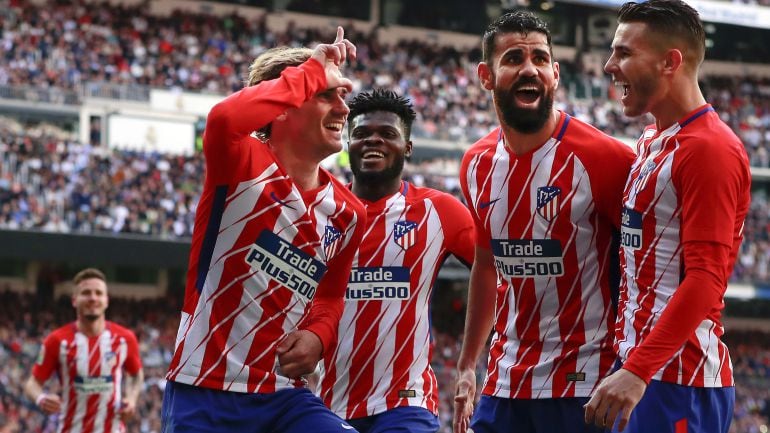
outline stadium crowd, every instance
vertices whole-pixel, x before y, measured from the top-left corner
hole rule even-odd
[[[78,142],[56,128],[41,126],[31,128],[0,117],[0,229],[31,230],[66,233],[114,233],[147,235],[163,238],[185,238],[191,236],[195,210],[201,191],[201,175],[204,171],[202,154],[186,156],[116,150]],[[746,220],[743,245],[731,281],[746,282],[770,282],[770,209],[766,188],[757,188],[752,197],[751,210]],[[447,157],[406,164],[406,179],[419,186],[427,186],[449,192],[460,198],[458,178],[459,160]],[[347,166],[336,163],[329,168],[343,181],[350,181],[350,172]]]
[[[61,324],[73,319],[69,298],[41,299],[33,294],[23,294],[0,289],[0,433],[46,433],[54,431],[55,415],[48,418],[23,396],[22,387],[28,376],[39,350],[42,337]],[[145,388],[139,399],[137,416],[127,426],[127,433],[160,433],[160,411],[165,383],[164,376],[172,354],[178,320],[177,314],[169,315],[167,311],[177,311],[179,300],[170,296],[166,298],[146,300],[111,299],[108,315],[109,320],[126,325],[137,333],[146,377]],[[770,417],[770,332],[731,330],[725,335],[733,358],[736,381],[736,405],[731,433],[760,433]],[[460,322],[451,324],[452,317],[462,317],[464,305],[454,302],[440,307],[457,314],[434,314],[435,327],[443,331],[434,333],[433,367],[440,387],[440,413],[441,433],[450,433],[455,369],[462,341]],[[482,381],[486,370],[485,359],[480,359],[477,370],[478,379]]]
[[[270,31],[265,20],[248,20],[235,14],[224,18],[179,11],[168,17],[152,16],[142,6],[106,5],[90,9],[83,0],[74,2],[13,0],[0,11],[0,87],[34,87],[80,93],[109,85],[160,87],[224,95],[240,88],[251,59],[273,45],[310,45],[329,36],[317,30],[292,27],[283,32]],[[82,143],[60,129],[44,125],[30,127],[9,119],[0,119],[0,228],[78,233],[125,233],[167,238],[190,237],[204,168],[202,155],[181,156],[107,149],[95,143]],[[377,40],[376,36],[349,29],[349,38],[359,45],[359,60],[348,69],[357,91],[386,86],[410,98],[418,112],[414,136],[456,142],[474,142],[495,126],[489,95],[481,90],[474,75],[481,50],[462,51],[420,41],[403,41],[392,47]],[[21,388],[37,353],[42,335],[71,318],[68,300],[51,301],[0,291],[0,432],[50,432],[54,425],[22,397]],[[176,298],[150,301],[115,300],[110,307],[109,318],[132,328],[139,337],[147,381],[140,402],[140,415],[128,426],[130,432],[158,432],[165,368],[171,357],[178,317],[163,312],[178,309]],[[705,77],[704,86],[709,101],[744,142],[753,167],[770,168],[770,82],[746,77]],[[738,387],[732,432],[760,432],[770,416],[770,334],[728,330],[727,341],[732,351]],[[613,135],[634,140],[645,121],[624,118],[608,78],[582,70],[579,59],[556,59],[562,62],[562,85],[557,95],[557,107]],[[753,193],[751,209],[746,221],[745,238],[732,280],[770,282],[770,207],[765,186]],[[462,340],[459,332],[436,333],[433,365],[441,387],[441,431],[450,431],[454,370]],[[458,194],[459,159],[440,158],[407,165],[407,178],[414,183]],[[340,178],[350,180],[347,166],[330,167]],[[485,367],[482,362],[478,371],[481,379]]]

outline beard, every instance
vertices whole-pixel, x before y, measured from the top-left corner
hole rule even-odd
[[[554,93],[553,89],[545,89],[540,91],[539,103],[535,109],[523,108],[518,107],[515,98],[516,89],[527,84],[533,84],[543,86],[535,79],[521,79],[507,90],[499,89],[495,89],[494,96],[495,103],[499,108],[502,115],[502,120],[506,125],[523,134],[531,134],[540,130],[548,120],[553,108],[554,97]]]
[[[391,165],[380,171],[371,171],[363,172],[361,169],[361,157],[350,155],[350,167],[356,180],[364,184],[375,184],[388,182],[398,178],[401,176],[405,162],[405,158],[402,154],[396,158]]]

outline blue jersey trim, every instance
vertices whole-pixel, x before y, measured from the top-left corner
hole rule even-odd
[[[556,137],[556,140],[560,142],[565,134],[566,130],[571,118],[572,117],[565,113],[565,119],[563,124],[559,132]]]
[[[709,105],[709,106],[705,107],[699,111],[697,112],[680,124],[680,127],[683,128],[694,120],[710,111],[714,111],[713,107]]]
[[[214,198],[199,257],[196,282],[195,286],[200,294],[204,285],[210,265],[224,209],[228,189],[227,185],[221,185],[216,187],[214,194]]]

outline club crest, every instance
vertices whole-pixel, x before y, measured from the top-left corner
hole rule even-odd
[[[412,221],[402,220],[404,221],[399,221],[394,224],[394,240],[402,249],[406,250],[415,244],[418,224]]]
[[[537,188],[537,213],[548,221],[552,221],[554,217],[558,214],[559,210],[561,190],[559,187],[551,186],[546,186]]]
[[[338,229],[328,224],[325,228],[323,243],[324,251],[326,259],[328,260],[335,255],[338,249],[341,242],[341,233]]]

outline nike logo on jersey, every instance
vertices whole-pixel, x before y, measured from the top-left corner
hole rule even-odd
[[[287,207],[293,210],[297,210],[293,206],[277,197],[277,196],[274,191],[270,193],[270,195],[271,199],[283,206]]]
[[[501,199],[499,198],[493,200],[481,202],[479,204],[479,209],[484,209],[490,206],[499,200]]]
[[[354,427],[350,426],[351,425],[341,424],[341,426],[343,429],[350,430],[354,430]]]

